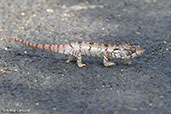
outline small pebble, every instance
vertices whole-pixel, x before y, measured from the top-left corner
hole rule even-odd
[[[163,98],[165,96],[162,95],[159,97]]]
[[[49,13],[53,13],[55,11],[52,9],[47,9],[48,14]]]
[[[22,30],[24,30],[24,27],[22,26],[19,28]]]
[[[34,14],[33,13],[33,17],[36,17],[38,15]]]
[[[123,9],[123,11],[126,11],[126,9]]]
[[[20,14],[23,16],[25,16],[25,13],[23,12]]]
[[[66,5],[63,5],[62,8],[66,8]]]
[[[70,16],[66,13],[64,13],[63,16],[68,17]]]
[[[27,54],[27,51],[24,51],[25,54]]]
[[[38,82],[36,81],[38,80],[34,79],[35,82]]]
[[[142,34],[140,32],[136,32],[137,36],[138,35]]]
[[[149,106],[152,106],[152,103],[150,103]]]
[[[102,29],[103,30],[105,30],[104,26]]]
[[[166,42],[168,41],[163,41],[164,44],[168,43]]]

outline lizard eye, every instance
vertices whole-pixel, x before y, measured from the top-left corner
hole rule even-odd
[[[131,49],[130,49],[132,53],[135,53],[136,52],[136,48],[135,47],[131,47]]]

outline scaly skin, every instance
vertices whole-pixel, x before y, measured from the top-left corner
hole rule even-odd
[[[38,44],[29,42],[13,37],[4,35],[0,35],[0,37],[11,39],[22,43],[27,45],[30,46],[34,47],[51,51],[55,52],[60,53],[71,55],[67,61],[65,62],[75,61],[76,59],[78,67],[83,67],[87,65],[83,64],[82,63],[82,56],[91,56],[104,58],[103,59],[104,66],[111,66],[116,64],[107,60],[109,59],[119,59],[127,63],[127,64],[131,64],[131,62],[129,59],[139,56],[144,52],[144,49],[143,49],[138,46],[134,45],[130,45],[129,43],[123,42],[122,42],[118,45],[111,44],[95,43],[83,41],[84,42],[74,42],[66,44],[59,44],[55,45],[51,44]]]

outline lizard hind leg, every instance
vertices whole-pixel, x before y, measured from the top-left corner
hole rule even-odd
[[[77,63],[78,67],[85,67],[87,65],[83,64],[82,63],[82,57],[80,52],[77,57]]]
[[[77,59],[76,57],[71,55],[72,56],[69,56],[68,60],[66,62],[68,63],[74,61],[78,60]]]
[[[83,67],[87,65],[83,64],[82,63],[82,56],[80,51],[75,51],[71,53],[73,55],[69,56],[69,57],[67,61],[66,60],[67,63],[73,61],[77,61],[78,68],[79,67]]]

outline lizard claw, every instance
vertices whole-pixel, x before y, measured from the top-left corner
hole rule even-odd
[[[71,60],[67,60],[66,63],[69,63],[70,61]]]

